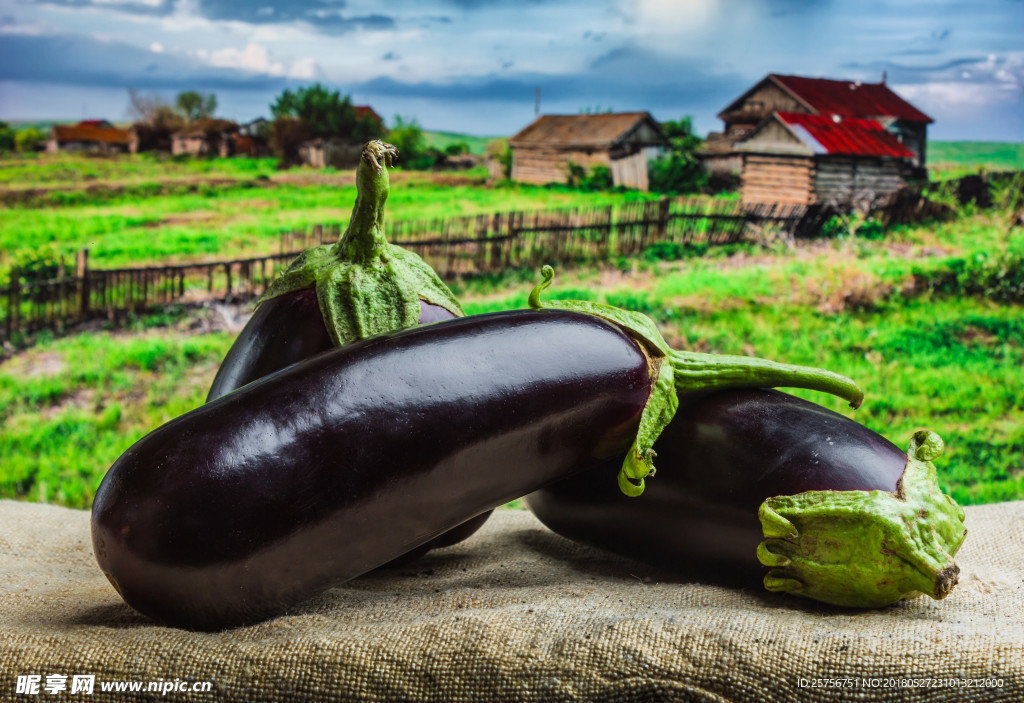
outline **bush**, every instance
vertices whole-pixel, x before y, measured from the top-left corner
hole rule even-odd
[[[648,261],[672,261],[698,257],[706,255],[710,246],[705,242],[692,242],[682,243],[661,241],[648,246],[641,255]]]
[[[498,138],[488,142],[485,148],[485,157],[489,160],[495,161],[501,165],[503,177],[507,179],[511,177],[512,155],[507,138]]]
[[[979,251],[966,258],[955,258],[946,261],[944,267],[924,273],[915,271],[915,283],[937,292],[959,295],[972,295],[1003,302],[1024,302],[1024,246],[1018,245],[1002,251]]]
[[[653,192],[670,194],[692,193],[701,191],[707,183],[707,176],[697,156],[697,151],[703,141],[693,133],[691,117],[684,117],[679,120],[662,123],[662,130],[669,142],[669,152],[648,164],[649,189]]]
[[[8,263],[0,272],[0,286],[7,286],[13,272],[17,271],[18,279],[21,284],[55,279],[59,276],[62,252],[55,244],[51,243],[39,247],[17,250],[11,257]],[[64,272],[66,276],[74,275],[74,257],[65,257],[64,266]]]
[[[427,148],[423,131],[417,120],[396,115],[394,119],[395,126],[387,132],[387,140],[398,149],[399,155],[398,164],[405,168],[413,170],[425,170],[431,168],[443,158],[443,154],[437,150]]]
[[[605,191],[613,189],[613,181],[611,171],[608,166],[601,164],[594,165],[589,172],[583,166],[570,161],[566,167],[567,184],[572,187],[587,191]]]
[[[34,127],[30,127],[18,131],[14,137],[16,150],[20,152],[33,152],[39,150],[40,144],[46,140],[46,135],[40,130]]]

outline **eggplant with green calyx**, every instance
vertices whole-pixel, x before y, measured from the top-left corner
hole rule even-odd
[[[414,253],[387,242],[384,233],[384,211],[390,187],[387,168],[398,153],[393,146],[377,141],[366,143],[356,172],[357,198],[350,222],[339,242],[314,248],[299,255],[260,299],[258,307],[229,350],[208,392],[207,403],[251,382],[334,347],[389,330],[450,319],[464,314],[455,297],[430,267]],[[419,549],[420,554],[464,539],[481,527],[488,515],[481,515]]]
[[[456,319],[384,334],[332,349],[230,393],[158,428],[134,444],[111,467],[98,488],[92,510],[93,546],[99,565],[126,602],[144,614],[173,625],[194,629],[215,629],[256,621],[284,612],[303,599],[390,562],[488,510],[623,453],[650,460],[640,435],[653,438],[648,413],[664,418],[666,394],[662,388],[664,366],[678,363],[653,349],[667,348],[647,318],[602,306],[597,315],[563,310],[525,310]],[[737,385],[792,385],[828,389],[856,402],[861,394],[851,380],[826,372],[742,357],[692,355],[674,382],[689,390]]]
[[[378,140],[365,144],[356,173],[357,196],[350,223],[338,242],[312,248],[298,255],[258,301],[256,311],[237,338],[222,363],[208,393],[208,402],[259,378],[328,349],[391,330],[462,316],[463,310],[450,290],[418,255],[386,241],[384,226],[385,203],[389,193],[388,168],[398,150]]]
[[[765,587],[841,606],[878,607],[921,593],[942,599],[955,585],[959,571],[953,559],[966,534],[963,511],[939,489],[932,461],[942,449],[936,434],[925,432],[914,435],[907,454],[880,435],[848,418],[805,400],[773,390],[739,389],[693,397],[682,406],[655,446],[661,471],[642,496],[629,500],[607,486],[616,467],[608,466],[550,485],[526,498],[527,505],[545,524],[563,536],[667,569],[733,584],[764,582]]]

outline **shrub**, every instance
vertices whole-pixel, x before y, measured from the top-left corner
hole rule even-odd
[[[46,141],[46,135],[39,129],[31,127],[17,131],[14,137],[15,145],[16,149],[20,152],[31,152],[39,150],[40,143]]]
[[[670,144],[668,153],[648,164],[649,187],[652,192],[677,194],[699,192],[704,188],[707,182],[707,176],[697,156],[697,151],[703,141],[693,133],[691,117],[684,117],[677,121],[668,121],[660,125]]]
[[[613,181],[611,171],[608,166],[601,164],[594,165],[589,172],[583,166],[570,161],[566,167],[566,174],[567,184],[572,187],[587,191],[604,191],[613,189]]]

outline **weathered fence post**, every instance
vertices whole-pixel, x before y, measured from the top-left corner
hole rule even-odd
[[[79,315],[80,319],[84,320],[88,318],[90,311],[90,290],[89,281],[88,258],[89,251],[87,247],[78,252],[76,260],[76,278],[78,279],[79,307]]]

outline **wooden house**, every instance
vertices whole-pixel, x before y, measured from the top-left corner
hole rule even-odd
[[[215,118],[201,118],[184,129],[172,135],[171,146],[172,154],[210,155],[229,156],[234,153],[234,143],[238,133],[238,124],[228,120]]]
[[[657,123],[648,112],[565,115],[543,115],[509,140],[512,157],[511,180],[533,183],[566,182],[570,162],[589,170],[596,165],[606,165],[611,171],[613,183],[643,190],[648,190],[648,162],[665,152],[668,143]]]
[[[75,125],[55,125],[51,129],[46,148],[47,152],[72,151],[81,151],[93,153],[135,153],[138,148],[138,138],[133,130],[118,129],[106,120],[85,120]]]
[[[785,112],[776,112],[759,123],[736,147],[743,160],[741,184],[743,202],[765,202],[793,204],[827,203],[840,206],[865,203],[870,204],[899,189],[915,172],[914,153],[878,122],[870,119]]]
[[[727,106],[718,116],[725,124],[723,132],[710,134],[701,152],[702,161],[709,172],[737,172],[742,168],[743,152],[736,149],[737,144],[748,137],[759,124],[776,112],[831,117],[871,119],[881,125],[912,153],[911,161],[919,177],[925,177],[927,127],[933,120],[892,91],[883,80],[879,83],[813,78],[775,74],[769,74]]]
[[[338,169],[352,169],[358,166],[363,149],[363,144],[340,138],[318,138],[301,143],[299,147],[299,158],[302,164],[317,168],[332,167]]]

